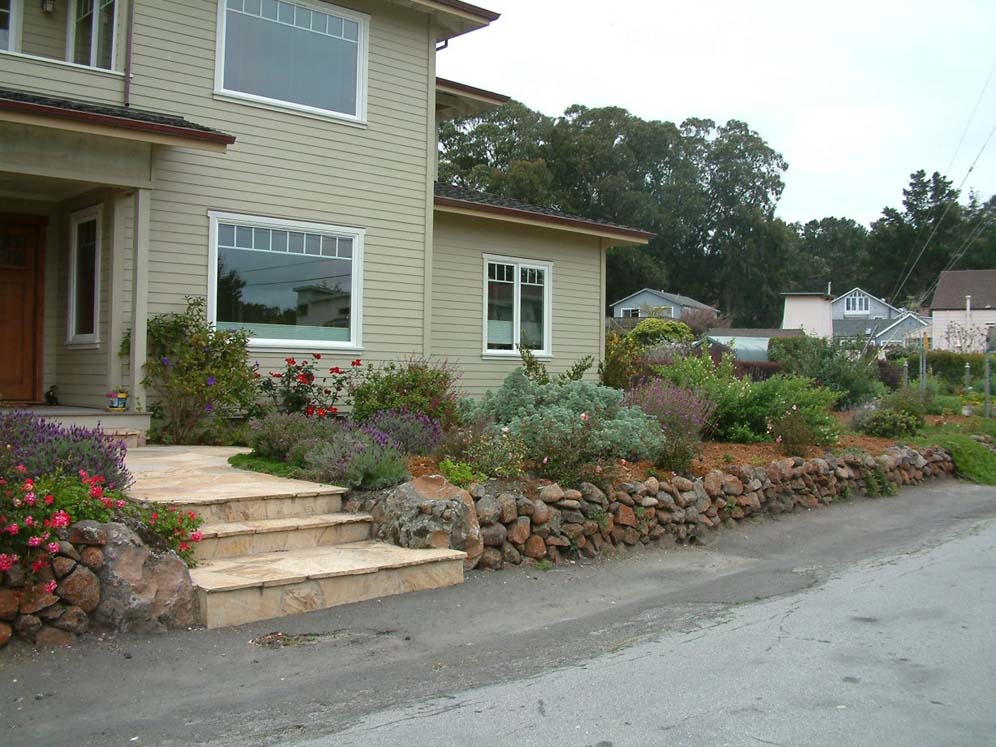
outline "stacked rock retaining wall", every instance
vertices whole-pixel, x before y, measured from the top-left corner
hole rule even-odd
[[[702,539],[707,532],[752,516],[816,508],[843,497],[860,494],[871,495],[955,473],[952,457],[945,449],[894,447],[875,457],[860,453],[811,459],[785,458],[764,466],[732,466],[710,472],[698,479],[676,477],[617,484],[608,493],[587,482],[568,490],[556,484],[541,485],[495,480],[473,485],[466,492],[450,487],[474,501],[476,516],[462,517],[456,511],[435,510],[432,494],[439,486],[420,491],[419,484],[443,478],[422,478],[388,492],[352,496],[345,508],[372,512],[381,538],[407,546],[449,546],[467,549],[466,536],[479,534],[482,546],[467,566],[494,569],[544,560],[557,562],[565,552],[592,557],[611,554],[619,547],[647,544],[670,537],[681,543]],[[419,517],[418,532],[404,530],[407,519],[395,509],[403,494],[409,515]]]

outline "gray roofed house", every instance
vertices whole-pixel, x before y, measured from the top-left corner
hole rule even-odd
[[[612,311],[612,317],[616,319],[631,318],[645,318],[653,316],[660,316],[680,319],[687,310],[705,310],[718,314],[718,309],[690,297],[674,293],[648,288],[644,288],[610,304]]]
[[[736,359],[742,361],[763,362],[769,360],[768,353],[768,347],[771,339],[780,338],[801,337],[806,335],[802,329],[731,328],[717,328],[710,331],[708,335],[708,340],[731,348]]]

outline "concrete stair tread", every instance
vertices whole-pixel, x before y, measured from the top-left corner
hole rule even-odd
[[[372,522],[372,516],[364,513],[330,513],[296,517],[210,523],[203,524],[199,529],[205,539],[243,535],[259,534],[304,529],[324,528],[340,525]]]
[[[258,587],[263,588],[300,583],[305,581],[376,573],[383,570],[404,568],[443,561],[463,560],[466,556],[464,552],[447,549],[425,549],[415,550],[373,541],[366,541],[331,546],[244,556],[207,561],[190,570],[194,583],[210,596],[215,593]]]
[[[285,492],[272,491],[272,487],[256,490],[242,486],[219,485],[206,490],[202,488],[200,494],[153,496],[135,496],[136,500],[141,503],[175,505],[182,508],[188,505],[211,505],[263,500],[279,501],[294,498],[306,498],[322,496],[340,496],[347,492],[345,488],[312,484],[308,488],[289,490]]]

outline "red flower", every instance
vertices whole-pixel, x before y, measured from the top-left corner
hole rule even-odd
[[[332,407],[328,409],[329,414],[333,414],[333,415],[338,413],[338,411],[336,407]]]
[[[312,353],[313,358],[316,360],[321,360],[322,356],[320,353]]]
[[[45,505],[51,505],[54,501],[54,497],[50,494],[45,496],[44,501]]]
[[[317,413],[320,418],[324,418],[326,416],[327,412],[325,408],[321,407],[317,409]]]
[[[315,409],[313,405],[308,405],[305,410],[305,413],[307,417],[311,417],[314,415]]]
[[[336,366],[329,369],[329,373],[334,374],[342,374],[342,370],[340,367]]]
[[[281,379],[283,378],[283,374],[278,372],[270,372],[270,376],[277,379]]]
[[[198,531],[194,531],[190,536],[190,540],[194,542],[200,542],[203,538],[202,532]]]
[[[36,573],[47,567],[49,563],[47,559],[39,558],[32,563],[32,571]]]
[[[285,361],[288,365],[293,366],[297,365],[296,364],[296,359],[294,358],[286,358]]]
[[[356,367],[362,366],[362,360],[360,359],[356,359],[351,362],[351,366]]]
[[[186,542],[180,542],[178,548],[181,552],[185,552],[190,550],[190,545]]]

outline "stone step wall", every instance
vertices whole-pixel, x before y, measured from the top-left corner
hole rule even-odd
[[[438,478],[421,478],[387,492],[350,496],[345,509],[372,513],[379,538],[409,547],[448,546],[468,552],[468,566],[493,569],[545,560],[556,563],[564,553],[577,553],[589,557],[612,554],[621,546],[643,545],[669,538],[684,543],[698,540],[722,525],[730,526],[752,516],[816,508],[843,497],[874,494],[954,474],[955,469],[950,453],[938,447],[925,448],[894,447],[875,457],[860,453],[811,459],[784,458],[765,467],[730,466],[694,480],[680,477],[619,484],[607,493],[588,482],[567,490],[558,485],[492,480],[463,491]],[[472,503],[475,511],[464,510]]]

